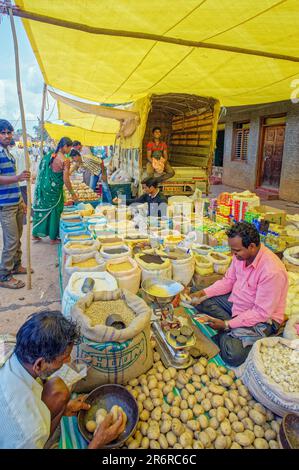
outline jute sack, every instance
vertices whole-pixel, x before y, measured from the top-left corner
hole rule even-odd
[[[258,402],[262,404],[276,414],[282,417],[288,413],[294,413],[299,415],[299,396],[298,392],[285,392],[280,385],[276,383],[273,379],[266,374],[260,351],[262,345],[269,345],[273,346],[279,342],[286,345],[290,346],[296,342],[298,350],[297,348],[294,353],[299,355],[299,341],[292,341],[279,337],[268,337],[255,342],[244,364],[235,372],[243,381],[248,388],[250,392]]]
[[[87,392],[103,384],[112,383],[125,384],[130,380],[144,373],[153,365],[153,354],[150,342],[150,327],[151,311],[145,302],[140,298],[126,290],[117,289],[111,292],[101,292],[89,293],[75,304],[71,313],[72,318],[76,320],[81,328],[82,341],[73,351],[76,357],[89,365],[88,376],[77,385],[76,391]],[[117,300],[122,298],[127,304],[137,315],[127,328],[120,330],[102,325],[91,326],[89,318],[84,313],[86,309],[92,302],[102,300]]]

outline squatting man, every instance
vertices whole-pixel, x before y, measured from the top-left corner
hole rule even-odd
[[[70,400],[70,390],[60,377],[48,378],[56,371],[71,360],[72,347],[80,341],[80,330],[73,321],[67,319],[58,311],[45,311],[33,315],[23,324],[16,336],[16,345],[13,353],[0,369],[0,423],[6,423],[0,427],[0,449],[38,449],[43,448],[58,426],[63,416],[75,416],[81,409],[87,410],[91,407],[84,401],[86,396],[80,396],[76,399]],[[113,418],[110,412],[97,430],[88,447],[90,449],[97,449],[114,440],[125,430],[122,413],[119,413],[117,421],[112,425]]]

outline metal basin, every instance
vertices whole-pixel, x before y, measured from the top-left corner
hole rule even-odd
[[[176,281],[165,279],[155,278],[147,279],[143,281],[141,286],[144,292],[146,293],[150,300],[154,301],[160,304],[167,304],[171,302],[175,297],[177,295],[184,290],[184,286]]]
[[[95,420],[95,414],[98,408],[104,408],[109,411],[114,405],[119,405],[127,415],[127,422],[125,430],[116,440],[104,446],[107,449],[121,447],[130,436],[135,432],[139,418],[138,406],[136,400],[126,388],[120,385],[114,384],[107,385],[103,385],[95,389],[86,397],[86,402],[92,406],[89,411],[80,410],[78,417],[78,426],[81,433],[88,442],[92,440],[93,434],[87,431],[86,426],[86,422],[90,420]]]
[[[294,414],[289,414],[285,415],[281,424],[279,434],[279,438],[281,445],[284,449],[299,449],[299,416]]]

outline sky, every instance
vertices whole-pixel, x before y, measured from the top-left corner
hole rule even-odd
[[[30,44],[20,19],[15,17],[15,22],[18,39],[21,74],[22,89],[26,120],[27,132],[34,136],[33,126],[37,124],[37,116],[40,117],[42,101],[43,83],[43,78]],[[15,63],[13,42],[9,18],[6,15],[1,17],[0,30],[1,59],[0,62],[0,118],[9,120],[13,125],[15,129],[21,128],[21,122],[15,72]],[[57,109],[53,99],[49,96],[49,109],[45,111],[45,120],[53,120],[57,119]]]

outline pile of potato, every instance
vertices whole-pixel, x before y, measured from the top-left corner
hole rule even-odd
[[[211,448],[220,449],[273,449],[280,448],[277,440],[280,424],[271,411],[267,410],[253,399],[248,390],[238,378],[236,381],[234,372],[209,362],[203,357],[191,367],[186,370],[167,369],[163,366],[158,353],[154,351],[154,366],[148,372],[130,381],[126,387],[137,400],[140,416],[135,434],[126,441],[126,447],[130,449],[142,448],[160,449],[158,448],[195,449]]]
[[[99,196],[88,186],[84,183],[73,182],[72,185],[73,189],[78,196],[79,200],[82,201],[89,201],[98,200]],[[66,187],[64,187],[65,193],[65,202],[70,202],[72,201],[72,197]]]

